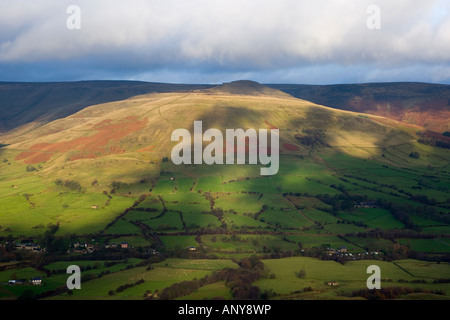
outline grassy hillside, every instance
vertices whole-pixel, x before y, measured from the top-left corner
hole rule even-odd
[[[413,125],[424,127],[429,130],[441,133],[450,130],[450,86],[446,85],[419,83],[374,83],[370,84],[309,85],[283,84],[268,85],[269,87],[280,90],[296,97],[334,108],[383,116]]]
[[[57,119],[64,118],[81,110],[87,106],[124,99],[141,94],[153,92],[166,92],[190,90],[211,87],[206,85],[190,85],[153,83],[133,81],[81,81],[79,82],[39,83],[26,83],[0,82],[0,142],[10,143],[16,139],[23,139],[22,134]]]
[[[348,298],[364,287],[366,259],[383,264],[386,281],[407,288],[401,292],[422,296],[447,295],[450,272],[449,214],[450,158],[448,150],[418,143],[415,128],[391,119],[329,108],[250,82],[237,82],[213,88],[181,92],[151,93],[87,107],[71,115],[29,131],[16,143],[0,148],[0,261],[24,260],[24,265],[0,267],[0,273],[25,267],[24,278],[42,266],[41,257],[54,261],[71,260],[100,262],[85,275],[86,290],[70,294],[59,288],[64,279],[51,264],[46,270],[46,290],[54,290],[50,296],[67,299],[144,299],[157,291],[171,297],[214,298],[216,288],[222,298],[243,297],[227,280],[251,272],[254,280],[241,286],[254,285],[258,287],[258,297],[307,299],[312,298]],[[195,120],[202,120],[204,129],[280,129],[280,168],[275,176],[260,176],[260,165],[174,165],[170,160],[171,149],[177,144],[169,139],[174,129],[185,128],[192,132]],[[17,250],[10,244],[31,239],[48,251],[39,253]],[[15,298],[23,293],[24,288],[0,286],[0,297]],[[88,243],[94,251],[81,253],[74,248],[75,243]],[[110,267],[110,260],[132,258],[141,260]],[[440,275],[429,275],[421,265],[426,259]],[[390,263],[404,258],[415,258],[411,264]],[[300,278],[295,274],[302,265],[306,268],[306,277]],[[341,288],[329,288],[325,281],[339,281]],[[416,280],[420,290],[409,292]],[[129,243],[129,248],[116,248],[123,242]],[[41,288],[33,288],[38,295],[45,291]]]

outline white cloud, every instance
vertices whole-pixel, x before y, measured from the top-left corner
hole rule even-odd
[[[155,1],[133,0],[61,1],[37,0],[0,0],[0,63],[37,63],[51,61],[79,61],[85,59],[98,60],[100,65],[114,62],[116,68],[139,64],[143,67],[142,74],[159,69],[193,68],[226,71],[255,72],[285,70],[314,65],[338,65],[346,67],[357,67],[362,64],[383,68],[405,68],[412,65],[450,64],[450,17],[445,12],[450,12],[450,2],[439,0],[420,1],[412,0],[324,0],[310,1],[288,0],[235,0],[219,1],[197,0],[191,1],[175,0]],[[67,30],[66,25],[66,7],[76,3],[81,9],[82,30]],[[367,7],[374,4],[381,8],[381,30],[370,30],[366,28]]]

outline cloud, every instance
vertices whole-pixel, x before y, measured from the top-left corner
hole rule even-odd
[[[204,0],[183,1],[179,0],[152,1],[136,0],[123,1],[115,0],[79,1],[18,0],[12,1],[0,0],[0,67],[10,69],[14,66],[22,70],[18,77],[31,77],[31,72],[18,67],[25,65],[32,69],[44,65],[56,71],[57,66],[65,65],[66,70],[60,73],[61,77],[95,78],[99,76],[137,78],[161,76],[170,81],[170,77],[184,81],[195,78],[213,79],[220,75],[247,75],[265,78],[269,75],[290,82],[300,78],[301,71],[314,70],[314,81],[330,81],[330,71],[338,82],[348,78],[347,72],[352,73],[354,81],[365,79],[393,79],[403,72],[407,72],[423,81],[450,80],[446,71],[450,65],[450,20],[448,15],[450,2],[441,0],[418,1],[412,0],[320,0],[316,1],[282,0],[272,1],[244,0],[210,1]],[[74,3],[81,8],[81,30],[69,30],[66,26],[66,8]],[[369,30],[365,24],[369,16],[366,11],[370,4],[379,6],[381,15],[381,30]]]

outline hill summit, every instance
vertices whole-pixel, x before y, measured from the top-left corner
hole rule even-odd
[[[236,95],[242,95],[257,96],[261,95],[280,96],[287,97],[289,95],[281,91],[266,86],[254,81],[246,80],[237,80],[239,81],[234,81],[217,86],[210,89],[204,90],[211,93],[222,93]]]

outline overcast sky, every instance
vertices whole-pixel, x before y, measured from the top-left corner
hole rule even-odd
[[[395,81],[418,81],[450,84],[450,1],[446,0],[261,0],[157,0],[153,1],[137,0],[0,0],[0,81],[60,81],[106,79],[140,80],[156,82],[219,83],[242,79],[254,80],[263,83],[298,83],[321,84]],[[71,26],[76,25],[76,17],[66,11],[71,4],[80,8],[80,29],[68,29],[67,23],[68,18]],[[368,9],[373,4],[380,9],[380,29],[368,28],[368,19],[370,26],[376,26],[376,12]]]

